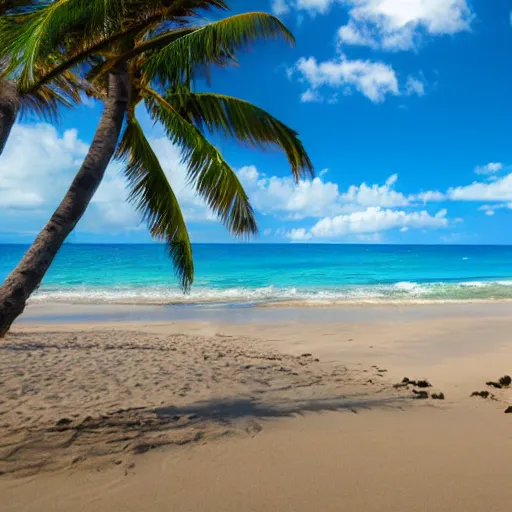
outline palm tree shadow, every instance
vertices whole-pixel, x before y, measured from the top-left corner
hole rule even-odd
[[[192,420],[199,419],[211,419],[217,421],[233,421],[254,418],[258,418],[263,420],[301,416],[307,413],[317,413],[333,411],[341,412],[348,411],[356,414],[361,411],[375,409],[397,409],[404,410],[407,405],[411,403],[411,397],[399,396],[373,398],[366,395],[356,395],[348,397],[318,398],[299,400],[292,400],[268,402],[259,400],[253,397],[245,397],[214,399],[196,402],[188,405],[160,407],[153,410],[159,419],[164,420],[169,417],[186,416]]]

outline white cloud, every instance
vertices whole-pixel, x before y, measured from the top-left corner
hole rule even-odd
[[[413,49],[417,46],[423,35],[437,36],[456,33],[469,30],[473,16],[466,0],[340,0],[341,3],[349,6],[349,22],[338,30],[338,37],[341,44],[360,45],[392,51]]]
[[[339,189],[337,184],[330,182],[323,182],[321,178],[317,177],[312,180],[301,180],[297,185],[291,177],[267,177],[259,173],[253,165],[241,168],[238,172],[240,179],[247,190],[250,198],[255,208],[265,214],[283,214],[288,218],[299,219],[307,217],[319,217],[329,214],[333,209],[338,208]]]
[[[512,173],[490,183],[482,182],[475,182],[470,185],[453,188],[449,189],[447,195],[449,199],[459,201],[471,201],[494,202],[505,202],[512,201]]]
[[[346,193],[342,194],[340,198],[343,202],[356,204],[364,207],[369,206],[396,207],[409,206],[409,199],[405,197],[402,193],[394,191],[393,187],[398,178],[398,174],[393,174],[382,186],[376,185],[368,186],[365,182],[358,186],[351,186]]]
[[[407,228],[411,229],[430,228],[440,228],[448,226],[447,211],[443,209],[433,216],[426,211],[414,212],[408,212],[401,210],[384,209],[380,207],[370,207],[366,210],[332,217],[327,217],[319,221],[309,230],[302,228],[291,230],[286,236],[292,240],[329,239],[334,239],[352,234],[378,233],[394,229]]]
[[[288,13],[290,9],[290,5],[288,4],[286,0],[272,0],[272,12],[278,16]]]
[[[348,8],[348,22],[338,30],[338,38],[341,44],[368,46],[393,51],[415,49],[424,36],[442,36],[470,30],[474,15],[468,5],[467,0],[273,0],[273,9],[276,14],[284,14],[293,9],[308,11],[311,15],[327,13],[330,7],[337,4]]]
[[[301,180],[297,185],[291,177],[268,177],[262,174],[252,165],[239,169],[238,174],[249,195],[252,202],[256,209],[265,214],[275,214],[287,219],[299,220],[305,218],[317,218],[349,213],[372,206],[377,206],[387,208],[411,206],[410,198],[394,189],[398,178],[397,174],[390,176],[383,185],[376,184],[368,185],[364,183],[350,186],[346,191],[340,191],[338,184],[323,180],[324,172],[312,180]]]
[[[377,46],[376,41],[375,41],[371,30],[367,27],[359,27],[351,20],[348,24],[341,27],[338,31],[338,37],[339,41],[350,45],[368,46],[374,48]]]
[[[330,6],[336,0],[297,0],[296,6],[300,9],[307,10],[313,13],[317,12],[322,14],[326,12]]]
[[[304,228],[294,228],[287,233],[286,232],[286,237],[293,241],[305,241],[309,240],[314,236]]]
[[[438,202],[442,201],[446,199],[445,194],[438,191],[426,191],[418,194],[409,196],[410,201],[419,201],[424,203],[433,202]]]
[[[509,203],[505,204],[488,204],[482,205],[479,209],[479,211],[483,211],[485,215],[490,216],[494,216],[496,211],[497,210],[508,209],[512,209],[512,203]]]
[[[10,228],[14,230],[25,228],[38,230],[49,217],[68,189],[88,150],[88,144],[79,139],[77,130],[67,130],[61,136],[53,126],[42,123],[33,125],[15,125],[0,162],[0,215],[4,218],[14,219],[14,223],[9,220]],[[135,212],[134,207],[126,201],[127,195],[124,178],[120,173],[122,166],[113,162],[107,169],[104,179],[94,197],[88,210],[80,223],[81,231],[102,232],[141,228],[139,215]],[[205,205],[186,184],[186,168],[180,163],[181,157],[178,149],[165,138],[151,140],[153,148],[157,154],[179,200],[187,220],[209,220],[214,218]]]
[[[475,169],[475,173],[481,175],[492,175],[497,173],[501,171],[504,167],[502,163],[496,162],[491,162],[487,164],[482,166],[477,166]]]
[[[302,94],[300,99],[302,103],[320,102],[324,101],[321,95],[317,90],[312,89],[308,89]]]
[[[416,95],[421,97],[425,95],[425,83],[422,81],[411,76],[409,76],[405,85],[405,93],[407,96]]]
[[[9,209],[40,208],[47,204],[56,204],[56,198],[60,199],[70,183],[73,167],[80,163],[88,150],[88,145],[79,140],[77,130],[67,130],[61,137],[53,126],[45,124],[35,125],[15,125],[13,129],[4,153],[0,161],[0,209]]]
[[[310,86],[309,98],[318,87],[325,86],[351,90],[357,90],[376,103],[383,102],[387,95],[400,95],[398,82],[395,72],[391,67],[381,62],[375,62],[368,60],[349,60],[343,55],[339,58],[318,63],[314,57],[302,58],[297,61],[295,69]]]

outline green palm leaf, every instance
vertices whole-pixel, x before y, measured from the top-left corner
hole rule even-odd
[[[91,81],[96,79],[102,75],[106,74],[111,69],[121,62],[127,61],[145,53],[153,52],[175,40],[198,29],[186,27],[173,30],[166,31],[162,34],[143,41],[137,44],[131,49],[113,58],[106,60],[95,66],[87,73],[87,79]]]
[[[237,236],[257,234],[257,225],[255,216],[247,195],[235,172],[223,158],[219,152],[190,121],[181,116],[173,107],[154,91],[146,89],[144,92],[146,96],[145,102],[149,112],[153,119],[162,123],[170,140],[182,149],[183,161],[187,165],[189,183],[193,186],[208,205],[215,212],[230,231]]]
[[[210,132],[219,131],[224,135],[234,138],[253,147],[264,149],[269,146],[281,149],[285,152],[296,180],[313,176],[313,166],[297,133],[262,109],[253,105],[249,102],[225,95],[205,93],[176,93],[164,96],[166,100],[179,111],[185,113],[200,128],[204,127]]]
[[[146,61],[142,67],[150,80],[156,79],[165,88],[177,89],[184,83],[189,83],[193,73],[197,68],[207,67],[213,63],[222,63],[229,59],[234,59],[236,50],[243,48],[260,39],[276,39],[280,37],[293,44],[294,40],[293,36],[279,19],[269,14],[263,13],[245,13],[208,24],[168,45]]]
[[[117,152],[117,157],[127,162],[125,173],[130,191],[129,200],[133,202],[148,225],[151,234],[154,238],[166,241],[173,262],[182,287],[187,291],[191,287],[194,277],[194,269],[192,249],[186,225],[177,199],[157,158],[144,134],[143,130],[136,119],[132,117],[128,122]]]
[[[103,11],[105,5],[102,0],[58,0],[48,1],[44,0],[40,2],[38,6],[24,16],[22,26],[13,28],[13,38],[9,46],[12,59],[17,65],[22,67],[20,78],[22,84],[33,80],[36,64],[41,56],[53,49],[60,43],[70,27],[81,26],[85,30],[92,29],[91,20],[99,18],[97,10]]]

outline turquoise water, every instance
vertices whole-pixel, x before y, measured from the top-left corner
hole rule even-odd
[[[166,256],[164,246],[154,245],[65,245],[35,296],[34,301],[52,301],[102,303],[248,303],[280,303],[288,301],[359,303],[494,300],[512,299],[512,247],[463,246],[275,245],[250,244],[224,245],[195,245],[196,281],[191,293],[185,296],[178,288],[171,263]],[[0,281],[4,279],[26,250],[24,246],[0,245]]]

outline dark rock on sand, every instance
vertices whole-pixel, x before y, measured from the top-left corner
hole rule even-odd
[[[485,399],[489,397],[489,392],[487,391],[479,391],[481,392],[476,391],[471,394],[471,397],[477,396]]]
[[[493,387],[497,389],[501,389],[502,387],[502,385],[500,383],[492,381],[489,381],[485,383],[488,386]]]
[[[509,406],[505,411],[506,414],[508,414],[512,413],[512,406]]]
[[[427,391],[421,391],[413,390],[413,392],[415,395],[414,399],[428,399],[429,396]]]
[[[429,380],[421,380],[415,381],[417,380],[412,380],[406,377],[405,376],[402,380],[402,384],[409,384],[416,387],[423,388],[428,388],[433,386],[427,381]]]
[[[511,385],[512,383],[512,379],[509,375],[505,375],[499,379],[499,382],[502,386],[507,387]]]
[[[444,400],[445,399],[445,395],[441,392],[442,393],[433,393],[431,396],[432,399],[440,400]]]

